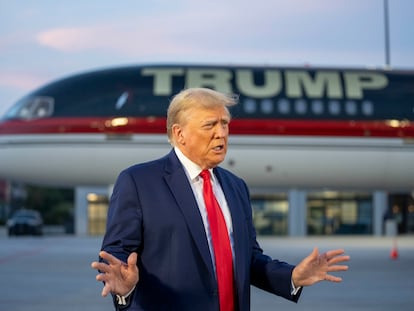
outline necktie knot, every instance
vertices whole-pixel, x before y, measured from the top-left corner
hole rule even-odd
[[[202,170],[199,175],[202,177],[204,182],[209,181],[210,181],[210,174],[209,170],[205,169],[206,170]]]

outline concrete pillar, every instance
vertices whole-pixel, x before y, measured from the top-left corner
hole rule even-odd
[[[388,207],[388,193],[384,191],[374,191],[373,196],[373,233],[375,236],[379,236],[383,235],[384,231],[383,226],[384,215]]]
[[[288,192],[289,209],[288,218],[288,235],[291,236],[300,236],[298,237],[306,236],[307,232],[306,215],[307,217],[307,204],[306,191],[293,189]]]

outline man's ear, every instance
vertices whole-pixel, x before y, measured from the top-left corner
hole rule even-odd
[[[185,143],[184,135],[183,130],[181,126],[177,124],[174,124],[172,127],[172,134],[176,143],[182,145],[186,144]]]

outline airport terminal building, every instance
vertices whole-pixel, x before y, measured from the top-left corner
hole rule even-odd
[[[414,200],[411,193],[389,193],[382,191],[366,192],[314,191],[292,189],[285,192],[267,189],[251,189],[252,205],[254,222],[258,235],[292,236],[299,237],[314,235],[372,235],[376,236],[414,233]],[[77,235],[99,235],[104,234],[108,207],[108,188],[95,187],[80,187],[76,189],[75,202],[75,230]]]

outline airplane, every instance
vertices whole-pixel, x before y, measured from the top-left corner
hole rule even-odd
[[[0,178],[37,185],[54,186],[103,186],[112,185],[120,171],[130,165],[159,157],[171,150],[166,133],[166,111],[171,98],[182,89],[192,87],[205,87],[239,96],[239,104],[231,108],[230,134],[228,154],[222,166],[244,178],[250,187],[272,189],[334,189],[412,191],[414,187],[414,71],[389,69],[257,66],[168,64],[148,64],[102,69],[75,74],[47,84],[28,94],[14,104],[0,120]]]

